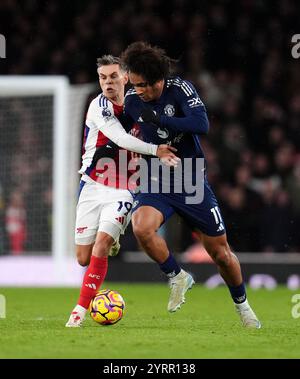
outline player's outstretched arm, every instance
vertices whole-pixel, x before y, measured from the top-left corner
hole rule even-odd
[[[174,166],[176,167],[180,161],[180,158],[179,158],[173,153],[177,151],[177,149],[171,146],[164,144],[158,146],[156,156],[159,157],[162,162],[168,166]],[[95,165],[99,159],[104,158],[112,158],[116,155],[118,148],[118,146],[112,142],[109,142],[109,143],[97,149],[94,155],[93,160],[91,166]]]
[[[158,146],[153,144],[149,144],[142,141],[137,138],[132,136],[128,134],[121,124],[119,120],[114,115],[112,110],[108,107],[99,107],[98,102],[95,98],[91,103],[87,115],[87,123],[92,121],[99,131],[100,131],[109,139],[114,143],[120,147],[137,153],[148,155],[156,155]]]
[[[208,134],[209,124],[206,112],[204,109],[198,109],[188,110],[184,117],[175,117],[161,116],[157,114],[151,109],[147,108],[142,110],[141,117],[144,122],[156,124],[154,125],[158,126],[167,127],[175,131],[180,132],[188,132],[198,134]]]
[[[122,148],[138,153],[148,155],[156,155],[157,153],[158,145],[146,143],[135,137],[127,133],[119,121],[114,117],[111,120],[107,121],[99,127],[99,130],[109,139],[117,145]]]
[[[174,153],[174,148],[167,145],[160,145],[160,146],[144,142],[137,138],[127,133],[119,121],[107,108],[102,110],[102,114],[99,114],[99,108],[94,108],[93,104],[91,104],[88,114],[88,118],[94,122],[99,130],[109,139],[114,143],[120,147],[140,154],[157,156],[166,164],[176,166],[179,160]]]

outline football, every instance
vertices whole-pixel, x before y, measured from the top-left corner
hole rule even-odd
[[[108,289],[104,289],[99,291],[93,299],[90,304],[89,309],[90,314],[93,320],[99,324],[104,325],[111,325],[117,323],[123,316],[125,307],[125,303],[121,295],[117,291]]]

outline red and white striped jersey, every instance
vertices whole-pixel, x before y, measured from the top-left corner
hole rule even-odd
[[[117,188],[128,189],[128,179],[134,173],[127,169],[128,165],[124,166],[124,160],[130,161],[131,157],[131,153],[121,148],[129,149],[138,153],[156,155],[157,145],[148,144],[126,133],[119,120],[119,118],[123,111],[123,106],[119,106],[110,102],[102,93],[92,100],[87,113],[83,144],[82,166],[79,173],[83,174],[82,180],[87,181],[92,180],[104,185],[108,185]],[[111,141],[120,147],[115,156],[112,163],[101,167],[100,162],[93,162],[94,156],[98,147],[107,145]],[[122,157],[123,161],[121,165],[122,171],[120,167],[119,157]]]

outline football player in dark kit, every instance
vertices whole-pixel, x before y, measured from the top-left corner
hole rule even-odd
[[[155,191],[141,192],[135,196],[135,205],[133,209],[132,222],[134,234],[145,251],[152,259],[158,263],[162,271],[169,277],[171,291],[168,307],[169,312],[177,311],[185,300],[185,293],[194,283],[192,276],[180,268],[167,246],[166,242],[157,232],[160,226],[175,212],[197,233],[207,251],[212,258],[228,287],[243,326],[253,328],[260,328],[261,324],[248,303],[240,266],[238,259],[232,252],[226,238],[226,231],[217,200],[206,178],[205,165],[197,166],[197,160],[204,162],[204,154],[200,145],[201,135],[208,134],[209,124],[205,107],[193,85],[189,82],[178,77],[171,77],[170,72],[173,61],[166,54],[164,50],[144,42],[135,42],[128,46],[121,56],[121,60],[128,72],[130,82],[133,87],[126,95],[124,111],[126,122],[139,125],[142,139],[146,142],[157,144],[166,143],[175,147],[177,156],[181,158],[182,164],[182,181],[197,181],[197,171],[202,170],[202,180],[195,185],[202,187],[202,195],[200,199],[192,199],[186,188],[186,183],[182,183],[182,192],[174,191],[175,184],[170,174],[171,182],[169,193]],[[185,176],[186,158],[193,162]],[[154,178],[161,183],[165,179],[161,178]],[[148,180],[154,179],[151,171]]]

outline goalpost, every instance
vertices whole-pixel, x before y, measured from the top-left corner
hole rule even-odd
[[[62,76],[0,76],[0,172],[0,187],[4,204],[2,228],[3,237],[1,258],[12,256],[20,262],[27,257],[39,257],[54,267],[51,273],[53,285],[71,283],[67,273],[68,263],[74,255],[74,222],[79,178],[76,174],[80,166],[80,148],[85,107],[88,95],[95,89],[94,85],[81,85],[71,86],[67,78]]]

